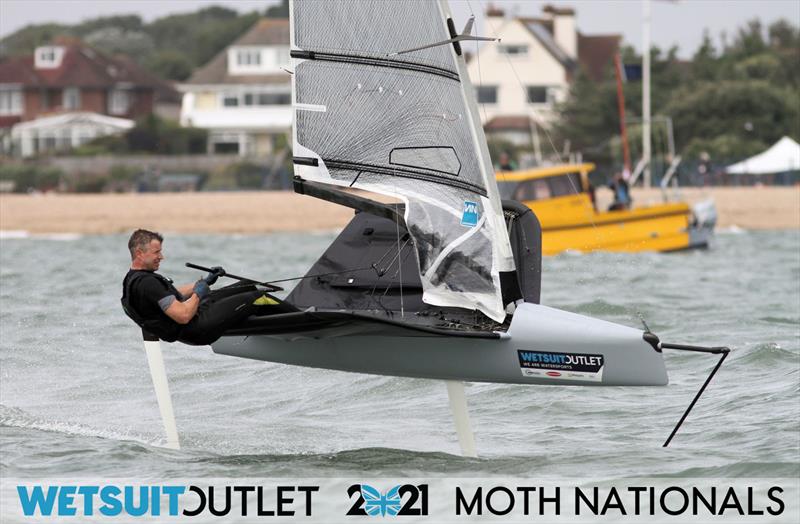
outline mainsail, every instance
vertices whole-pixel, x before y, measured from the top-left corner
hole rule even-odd
[[[472,90],[458,43],[424,47],[457,36],[446,1],[395,0],[391,2],[371,0],[326,1],[296,0],[291,4],[291,55],[293,59],[294,151],[295,172],[303,179],[371,191],[399,198],[405,203],[404,218],[415,247],[426,304],[476,309],[499,323],[505,318],[499,275],[515,269],[494,175]],[[402,50],[421,49],[398,55]]]

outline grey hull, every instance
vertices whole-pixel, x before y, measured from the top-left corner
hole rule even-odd
[[[643,331],[535,304],[523,303],[515,311],[508,331],[493,339],[425,334],[409,331],[409,336],[397,335],[353,334],[346,330],[325,332],[238,336],[224,337],[212,345],[215,353],[293,365],[384,375],[467,381],[549,385],[615,386],[628,385],[667,385],[668,379],[661,353],[643,339]]]

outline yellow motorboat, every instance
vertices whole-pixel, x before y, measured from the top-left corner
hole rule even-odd
[[[542,224],[542,250],[544,255],[554,255],[566,250],[575,250],[583,252],[599,250],[625,252],[656,251],[665,252],[707,247],[716,221],[716,212],[713,202],[704,202],[692,208],[686,202],[667,202],[653,205],[608,211],[597,209],[588,176],[595,166],[591,162],[540,168],[525,171],[499,172],[496,175],[502,196],[522,202],[533,210]]]

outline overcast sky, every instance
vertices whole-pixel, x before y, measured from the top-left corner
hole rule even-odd
[[[653,45],[666,49],[677,44],[682,58],[689,58],[700,44],[704,28],[708,28],[717,45],[721,33],[726,31],[730,38],[747,20],[760,17],[765,26],[782,17],[800,26],[800,0],[652,0],[653,25],[652,32]],[[170,14],[188,12],[212,5],[222,5],[244,12],[256,10],[260,11],[277,2],[268,0],[0,0],[0,38],[27,25],[54,22],[73,24],[92,17],[125,14],[139,14],[146,22]],[[517,15],[539,15],[543,6],[549,3],[561,7],[573,7],[576,11],[578,29],[585,34],[622,33],[625,42],[641,49],[641,27],[642,9],[640,0],[495,0],[493,4]],[[450,0],[457,26],[461,28],[471,12],[477,15],[478,32],[484,34],[488,32],[482,25],[482,14],[490,3],[486,0]],[[389,5],[392,0],[383,0]]]

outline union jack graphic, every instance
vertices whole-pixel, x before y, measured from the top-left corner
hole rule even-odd
[[[364,508],[368,515],[373,516],[396,516],[400,510],[401,506],[401,498],[398,492],[400,485],[391,488],[385,494],[381,494],[379,490],[371,486],[365,484],[361,484],[361,493],[364,500]]]

